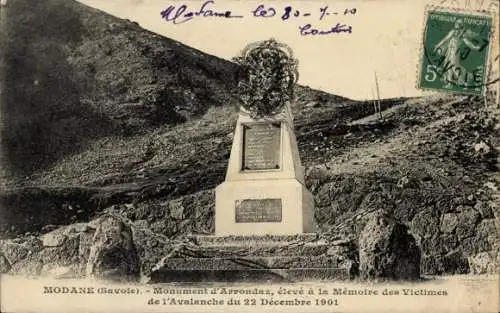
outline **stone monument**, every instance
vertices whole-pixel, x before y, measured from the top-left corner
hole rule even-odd
[[[271,39],[249,45],[235,61],[241,66],[241,77],[238,87],[241,103],[228,166],[225,181],[216,188],[215,219],[215,235],[192,236],[190,241],[171,252],[156,265],[151,276],[153,282],[191,281],[286,280],[317,280],[350,279],[358,267],[349,247],[334,246],[314,233],[314,202],[312,194],[305,187],[304,174],[293,129],[293,120],[290,104],[293,100],[293,90],[298,78],[297,63],[288,47]]]
[[[293,88],[297,79],[296,63],[290,50],[285,46],[272,40],[249,46],[243,53],[242,57],[237,60],[243,68],[244,77],[239,84],[242,102],[233,139],[231,152],[225,181],[216,188],[215,235],[289,235],[313,232],[314,228],[314,211],[313,196],[306,188],[295,136],[293,129],[293,119],[290,107],[290,102],[293,96]]]

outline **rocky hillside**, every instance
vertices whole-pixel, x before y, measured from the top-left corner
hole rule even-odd
[[[102,227],[88,222],[106,213],[120,219],[119,227],[127,237],[120,253],[129,254],[131,236],[137,248],[135,261],[145,274],[178,241],[190,234],[208,234],[213,232],[214,187],[224,179],[236,117],[233,76],[235,65],[144,30],[132,22],[119,19],[69,0],[9,1],[7,20],[8,36],[2,39],[4,86],[2,93],[2,144],[0,206],[1,270],[19,273],[26,267],[40,274],[39,265],[89,258],[89,238]],[[306,169],[306,181],[315,198],[318,233],[328,240],[355,240],[366,222],[364,217],[373,211],[382,211],[408,226],[422,252],[421,265],[423,274],[437,274],[493,271],[498,257],[497,233],[499,208],[496,179],[500,127],[494,113],[483,109],[483,104],[471,98],[443,96],[414,99],[387,99],[382,102],[383,118],[374,115],[372,103],[354,101],[299,86],[293,107],[296,131],[301,157]]]
[[[350,121],[335,118],[342,107],[334,109],[330,106],[301,107],[299,116],[306,116],[306,120],[298,118],[296,127],[300,151],[307,169],[306,182],[315,197],[316,219],[321,237],[329,241],[356,242],[371,212],[383,212],[409,227],[422,253],[421,272],[425,274],[482,273],[495,271],[499,252],[497,233],[499,211],[497,169],[499,124],[493,113],[479,109],[480,103],[471,98],[448,98],[394,100],[392,108],[384,110],[384,119],[380,120],[373,115]],[[59,255],[69,255],[60,262],[77,257],[78,251],[90,249],[88,240],[99,226],[83,223],[107,213],[117,217],[131,227],[139,256],[142,273],[146,276],[157,262],[189,234],[212,234],[214,225],[214,187],[223,180],[231,142],[231,128],[235,117],[224,108],[213,109],[199,120],[184,123],[170,130],[158,130],[147,135],[130,138],[121,145],[114,139],[96,142],[93,150],[72,156],[32,180],[37,186],[11,187],[1,194],[3,208],[2,235],[13,239],[2,240],[0,245],[5,254],[14,255],[13,273],[23,273],[24,268],[34,269],[36,273],[49,273]],[[123,161],[141,153],[140,144],[152,141],[148,157],[128,166],[116,159],[118,153]],[[51,181],[76,182],[86,177],[91,179],[74,187],[47,185]],[[111,155],[98,162],[97,152],[106,144]],[[94,174],[109,166],[115,172],[96,180]],[[47,265],[42,272],[35,270],[40,263]],[[209,123],[218,115],[222,124]],[[22,249],[24,257],[20,257],[12,249]],[[221,120],[233,117],[224,124]],[[354,102],[347,108],[356,107]]]
[[[1,50],[3,79],[2,106],[2,155],[3,175],[8,175],[12,178],[28,176],[41,169],[49,168],[66,156],[86,150],[96,139],[112,136],[123,137],[140,135],[159,126],[174,125],[202,115],[211,107],[235,104],[233,95],[235,67],[233,63],[209,55],[175,41],[145,30],[135,23],[128,20],[123,20],[71,0],[43,0],[39,1],[15,0],[3,9]],[[324,101],[342,98],[319,92],[306,92],[302,93],[307,97]]]

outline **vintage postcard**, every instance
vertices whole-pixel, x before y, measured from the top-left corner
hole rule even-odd
[[[499,0],[365,0],[265,1],[207,0],[0,0],[0,312],[470,312],[499,312],[500,141]]]

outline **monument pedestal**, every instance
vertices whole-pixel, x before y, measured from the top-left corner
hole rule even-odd
[[[232,235],[290,235],[314,232],[314,225],[313,196],[297,179],[286,179],[272,180],[263,180],[227,181],[216,188],[216,201],[215,230],[217,236]]]
[[[305,188],[303,169],[301,165],[295,136],[293,132],[293,124],[290,110],[287,105],[283,113],[271,118],[257,120],[253,119],[242,109],[239,115],[235,131],[225,182],[216,188],[215,229],[216,236],[231,235],[289,235],[314,232],[314,200],[312,194]]]

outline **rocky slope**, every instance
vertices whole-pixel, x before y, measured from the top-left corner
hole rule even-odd
[[[110,214],[122,222],[109,222],[124,239],[117,244],[122,255],[134,250],[134,269],[119,269],[136,276],[138,266],[145,276],[156,262],[190,234],[208,234],[213,231],[214,187],[223,181],[236,117],[235,101],[232,97],[234,65],[171,40],[143,30],[133,22],[121,20],[72,1],[52,0],[37,1],[17,0],[8,9],[8,38],[3,37],[2,45],[17,40],[2,56],[6,90],[2,95],[2,189],[0,193],[1,219],[0,264],[3,272],[49,274],[60,265],[82,275],[105,271],[106,267],[90,257],[108,251],[95,235],[102,226],[101,214]],[[355,243],[372,211],[381,211],[408,227],[421,251],[421,272],[426,274],[493,272],[498,260],[498,204],[496,175],[500,128],[495,113],[484,109],[482,103],[470,98],[443,96],[414,99],[389,99],[382,101],[383,120],[374,115],[372,102],[358,102],[299,86],[294,106],[295,126],[301,157],[306,169],[306,181],[315,198],[318,233],[331,242],[340,239]],[[27,9],[29,4],[28,14],[15,14]]]
[[[421,251],[421,270],[422,274],[491,273],[496,271],[499,247],[497,243],[498,211],[496,168],[499,124],[491,112],[477,110],[478,103],[468,99],[409,99],[386,111],[384,122],[369,117],[349,123],[320,127],[323,114],[313,115],[312,123],[297,127],[299,144],[307,169],[306,182],[315,197],[317,225],[320,236],[330,242],[357,242],[371,212],[382,212],[408,227]],[[34,264],[47,264],[34,273],[51,274],[52,263],[67,265],[68,258],[54,261],[45,254],[57,256],[69,249],[71,256],[85,251],[87,257],[78,259],[87,263],[89,242],[98,227],[94,221],[84,227],[82,223],[107,213],[119,217],[130,228],[143,275],[148,275],[155,264],[192,234],[209,234],[213,231],[214,187],[223,180],[231,139],[224,130],[217,136],[202,139],[193,133],[194,138],[182,148],[187,153],[212,156],[191,165],[188,158],[182,159],[182,170],[170,172],[161,167],[150,166],[153,159],[141,163],[119,178],[128,181],[116,184],[99,182],[85,187],[35,187],[11,188],[2,195],[3,204],[15,209],[6,214],[3,235],[17,238],[3,240],[1,245],[4,255],[14,255],[13,273],[22,272],[21,268],[33,268]],[[65,238],[80,237],[80,245],[68,246],[71,240],[61,239],[56,247],[44,242],[62,232]],[[160,144],[153,155],[163,157],[167,151]],[[303,112],[327,111],[331,108],[304,108]],[[167,131],[155,138],[169,136]],[[19,258],[16,249],[24,251]],[[131,173],[142,173],[140,178]],[[220,141],[216,147],[213,140]]]
[[[153,126],[178,123],[202,113],[209,107],[229,102],[233,80],[234,64],[185,46],[180,43],[144,30],[135,23],[117,18],[73,1],[55,0],[30,1],[21,0],[12,2],[6,7],[3,31],[2,49],[5,77],[2,107],[4,126],[2,130],[3,164],[10,165],[10,170],[29,174],[38,169],[53,165],[58,159],[74,152],[84,150],[87,145],[96,139],[112,135],[126,136],[143,132]]]
[[[160,126],[165,127],[200,117],[211,107],[234,105],[235,64],[204,53],[175,41],[145,30],[129,20],[123,20],[71,0],[44,0],[38,1],[18,0],[3,8],[1,45],[2,75],[2,175],[9,179],[24,178],[42,169],[50,168],[66,157],[78,152],[84,151],[98,139],[111,137],[124,138],[144,134]],[[337,96],[306,89],[299,91],[300,95],[313,101],[330,101],[343,99]]]

